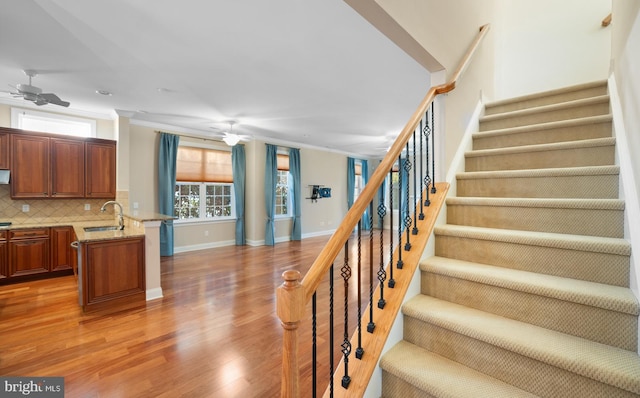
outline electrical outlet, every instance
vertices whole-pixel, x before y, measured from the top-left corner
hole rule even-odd
[[[209,236],[209,232],[207,229],[205,232],[204,230],[204,235],[207,236]]]
[[[26,204],[22,205],[22,212],[26,212],[25,213],[30,211],[30,206],[31,205]]]
[[[87,211],[91,210],[91,205],[87,203],[88,204],[84,204],[84,210]]]
[[[134,209],[138,209],[139,204],[137,203],[139,202],[133,202],[133,207]]]

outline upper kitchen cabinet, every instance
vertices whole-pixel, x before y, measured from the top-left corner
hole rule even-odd
[[[12,134],[10,139],[11,147],[11,198],[45,198],[50,197],[49,171],[50,151],[50,139],[47,137],[17,134]]]
[[[113,141],[105,141],[103,142],[86,142],[86,175],[85,196],[92,198],[115,198],[116,194],[116,143]]]
[[[51,197],[60,198],[84,198],[85,162],[85,144],[83,141],[64,139],[52,138],[50,143],[51,155]]]
[[[10,169],[9,152],[9,148],[10,146],[9,142],[10,136],[6,133],[0,133],[0,169]]]

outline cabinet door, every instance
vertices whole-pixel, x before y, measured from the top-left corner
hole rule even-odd
[[[73,227],[52,227],[50,232],[51,240],[51,271],[58,271],[72,269],[73,266],[75,250],[72,250],[70,245],[73,240]]]
[[[84,197],[84,182],[85,184],[84,172],[85,150],[83,141],[52,138],[50,142],[51,150],[51,196],[57,198],[80,198]]]
[[[6,236],[6,231],[0,231],[0,280],[4,279],[8,277],[8,254]]]
[[[50,193],[49,188],[49,138],[45,137],[11,134],[11,171],[11,198],[44,198],[48,197]]]
[[[36,274],[49,272],[50,257],[49,238],[45,239],[29,239],[9,241],[9,276],[12,277]]]
[[[86,142],[86,179],[85,196],[92,198],[115,198],[116,194],[116,142],[106,143],[100,143]]]
[[[10,136],[6,133],[0,133],[0,169],[10,169],[9,154],[9,142]]]

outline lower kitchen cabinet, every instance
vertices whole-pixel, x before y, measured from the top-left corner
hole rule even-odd
[[[35,229],[17,230],[13,230],[9,231],[9,271],[8,275],[10,278],[15,277],[46,273],[50,272],[50,263],[49,228],[33,228]]]
[[[7,231],[0,231],[0,280],[6,279],[8,276],[8,258],[7,239],[6,241],[7,235]]]
[[[80,289],[80,296],[81,304],[84,310],[109,306],[119,303],[130,303],[145,299],[145,254],[144,237],[133,237],[120,239],[88,242],[84,242],[80,246],[82,260],[79,268],[81,284]]]
[[[77,256],[75,256],[75,251],[70,250],[70,246],[74,239],[74,232],[72,227],[62,226],[64,227],[51,227],[51,271],[59,271],[72,269],[75,261],[77,261]]]

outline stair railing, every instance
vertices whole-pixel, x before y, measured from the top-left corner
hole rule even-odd
[[[320,253],[303,279],[297,270],[288,270],[283,273],[284,282],[277,290],[277,313],[283,326],[283,349],[281,397],[300,397],[300,364],[309,365],[311,375],[305,378],[311,385],[311,395],[315,398],[318,379],[317,364],[317,295],[320,284],[328,278],[328,301],[329,326],[327,330],[329,375],[328,385],[325,395],[331,396],[344,394],[352,384],[353,373],[349,373],[350,361],[357,360],[365,365],[357,368],[358,378],[355,383],[362,394],[378,361],[382,348],[434,224],[449,185],[435,182],[434,101],[437,95],[452,92],[490,26],[484,24],[448,82],[430,89],[373,174],[353,205]],[[309,304],[312,308],[311,319],[311,358],[298,356],[299,327]],[[377,214],[382,221],[389,215],[389,237],[385,237],[385,228],[379,229],[379,265],[374,264],[374,257],[373,204],[376,193],[380,199]],[[363,217],[368,208],[368,244],[364,244],[368,262],[362,260]],[[336,325],[334,314],[335,298],[343,298],[344,316]],[[388,195],[391,209],[386,207],[382,187],[385,181],[389,180]],[[397,203],[397,237],[393,232],[393,203]],[[368,289],[362,297],[362,276],[368,274]],[[334,279],[334,265],[338,260],[342,263],[339,272],[341,278]],[[355,298],[349,294],[354,287],[350,283],[354,273],[357,280]],[[404,271],[403,250],[411,261],[411,266]],[[363,313],[368,315],[366,333],[362,333]],[[338,370],[334,369],[335,354],[342,355]],[[393,300],[385,299],[385,287],[393,291]],[[353,239],[357,240],[356,260],[352,261],[353,251]],[[349,327],[349,321],[355,317],[355,331]],[[334,370],[341,389],[334,387]],[[336,335],[343,335],[340,343],[335,347]],[[338,286],[341,281],[344,292],[341,297]],[[356,305],[357,316],[348,308]],[[384,312],[384,316],[374,319],[375,314]],[[387,250],[389,262],[385,267]],[[352,388],[348,395],[356,393]],[[374,284],[377,280],[377,286],[374,293]],[[355,344],[355,355],[351,355]]]

